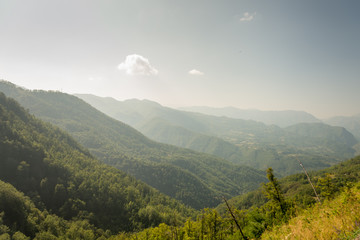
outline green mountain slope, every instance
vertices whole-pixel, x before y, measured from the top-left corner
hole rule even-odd
[[[102,229],[97,228],[86,220],[66,220],[54,214],[51,214],[46,211],[42,211],[37,208],[32,200],[10,184],[0,180],[0,238],[5,240],[12,239],[16,240],[41,239],[106,239],[110,234],[109,232]]]
[[[60,129],[36,119],[22,108],[13,99],[7,98],[0,92],[0,180],[8,182],[31,198],[38,208],[47,210],[65,219],[76,219],[85,220],[103,229],[109,229],[115,232],[122,231],[131,231],[165,222],[171,223],[173,216],[177,213],[179,222],[191,215],[194,211],[162,194],[145,184],[124,173],[97,160],[71,137]]]
[[[358,222],[359,217],[357,213],[360,211],[360,184],[356,183],[353,187],[350,186],[341,190],[338,196],[327,200],[320,204],[309,205],[305,208],[300,208],[294,204],[290,199],[285,198],[286,208],[286,212],[282,214],[276,203],[272,200],[259,208],[252,209],[248,211],[241,210],[229,207],[233,213],[219,214],[217,210],[209,209],[203,210],[200,216],[195,220],[188,220],[183,226],[175,227],[163,224],[158,227],[146,229],[144,231],[132,234],[119,234],[114,239],[175,239],[180,236],[184,239],[289,239],[323,240],[336,239],[359,239],[360,235],[360,230]]]
[[[226,117],[218,117],[195,113],[180,111],[165,107],[153,102],[145,100],[129,100],[121,102],[111,98],[103,98],[90,95],[77,94],[83,99],[98,109],[113,117],[132,125],[147,136],[157,141],[216,155],[238,164],[243,164],[263,170],[271,166],[279,173],[285,175],[300,171],[297,165],[296,155],[311,169],[319,169],[328,167],[337,162],[354,156],[355,151],[353,147],[357,142],[352,135],[342,128],[332,127],[319,123],[309,123],[283,128],[273,125],[269,126],[262,123],[248,120],[234,119]],[[303,134],[306,132],[313,132],[313,134]]]
[[[355,239],[359,237],[360,230],[358,222],[359,218],[358,213],[360,209],[360,177],[359,173],[360,167],[360,156],[324,170],[311,173],[312,178],[321,199],[321,204],[315,203],[314,194],[304,174],[297,174],[278,180],[270,168],[267,172],[269,182],[263,186],[258,191],[247,194],[240,199],[242,206],[232,199],[227,201],[216,209],[203,209],[196,220],[189,219],[185,224],[177,227],[162,224],[154,228],[149,228],[137,233],[116,235],[115,239],[175,239],[179,236],[184,239],[325,239]]]
[[[154,142],[148,139],[138,132],[130,127],[107,116],[76,97],[58,92],[28,91],[3,81],[0,85],[0,90],[20,101],[30,112],[43,119],[52,123],[69,132],[72,136],[101,160],[127,172],[170,196],[180,200],[186,204],[196,208],[215,206],[220,202],[219,196],[233,196],[257,188],[260,183],[266,181],[263,173],[248,167],[236,166],[222,159],[192,151]]]
[[[360,182],[360,156],[357,156],[328,168],[316,171],[310,171],[309,175],[318,193],[322,198],[324,200],[322,193],[322,189],[319,185],[319,179],[330,176],[329,186],[331,186],[335,195],[339,191],[344,187],[350,186],[354,183]],[[315,195],[311,187],[305,174],[303,173],[298,173],[283,178],[279,180],[280,186],[283,191],[285,196],[296,201],[298,206],[303,206],[316,202]],[[228,201],[237,209],[248,209],[252,207],[258,207],[264,204],[267,200],[263,193],[261,188],[254,191],[241,195],[237,196]],[[220,204],[217,208],[219,212],[223,213],[227,212],[225,204]]]
[[[170,144],[212,154],[228,159],[233,162],[241,161],[241,152],[239,148],[235,145],[228,142],[220,138],[199,133],[189,130],[183,127],[177,125],[173,125],[166,121],[160,118],[154,118],[141,127],[141,131],[148,136],[158,141],[165,143],[170,143]]]
[[[340,157],[344,156],[348,158],[352,156],[348,154],[354,153],[354,149],[352,147],[357,144],[357,141],[352,134],[342,127],[335,127],[321,123],[303,123],[295,125],[285,128],[287,133],[293,133],[304,138],[295,137],[290,135],[286,140],[286,141],[293,146],[299,146],[308,151],[316,152],[317,150],[312,148],[317,148],[319,149],[319,154],[324,154],[324,155]],[[323,148],[321,150],[318,148]]]

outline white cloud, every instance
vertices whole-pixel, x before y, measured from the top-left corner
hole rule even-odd
[[[194,69],[192,71],[191,69],[188,73],[192,75],[196,75],[199,76],[204,75],[204,73],[198,70]]]
[[[151,67],[149,60],[146,58],[142,56],[136,54],[132,54],[127,56],[124,62],[120,63],[118,67],[121,71],[125,71],[127,75],[146,75],[148,76],[153,75],[157,75],[159,71],[152,66]]]
[[[241,18],[240,19],[241,22],[248,22],[253,20],[256,14],[256,12],[252,13],[252,14],[248,12],[245,12]]]

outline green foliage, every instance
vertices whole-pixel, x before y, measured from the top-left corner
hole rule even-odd
[[[94,239],[101,236],[107,236],[105,233],[98,230],[86,220],[78,221],[67,221],[54,215],[49,214],[47,211],[40,211],[31,200],[22,193],[17,190],[10,184],[0,181],[0,239],[26,240],[31,239]]]
[[[317,185],[321,192],[321,196],[327,199],[329,199],[334,196],[334,195],[336,191],[332,176],[328,173],[325,173],[325,176],[318,179],[318,181]]]
[[[312,174],[321,176],[322,181],[327,183],[329,177],[333,180],[333,184],[339,183],[343,183],[342,187],[336,188],[337,196],[334,200],[329,199],[323,204],[313,204],[313,202],[306,204],[296,197],[298,193],[293,192],[294,189],[288,188],[286,196],[283,194],[282,187],[288,187],[289,179],[297,181],[306,184],[306,175],[304,180],[300,174],[293,175],[279,181],[276,179],[271,168],[267,170],[267,175],[269,182],[263,186],[263,195],[267,197],[269,201],[259,207],[255,207],[245,210],[232,209],[237,221],[238,221],[242,227],[245,237],[251,239],[281,239],[285,238],[296,239],[335,239],[335,236],[348,236],[348,233],[357,232],[359,217],[353,213],[358,211],[359,205],[359,191],[360,187],[355,188],[349,187],[351,182],[359,182],[360,155],[359,157],[352,159],[328,169]],[[164,224],[156,228],[150,228],[137,234],[127,235],[128,239],[242,239],[240,232],[236,227],[233,220],[228,212],[222,212],[220,215],[215,209],[204,209],[198,216],[196,220],[189,220],[183,225],[175,228]],[[301,194],[314,194],[310,191],[306,193],[301,191]],[[250,193],[246,195],[255,199],[253,195]],[[288,228],[295,229],[289,232]],[[122,239],[118,236],[113,239]],[[336,226],[335,230],[332,226]],[[275,237],[279,235],[283,237]],[[332,175],[328,174],[330,171]]]
[[[235,228],[236,228],[231,221],[230,218],[225,217],[221,217],[215,210],[208,209],[204,209],[196,221],[190,220],[190,219],[182,226],[175,227],[173,226],[169,226],[165,224],[161,224],[157,227],[147,229],[139,233],[126,236],[126,239],[150,239],[148,240],[157,239],[184,239],[182,240],[191,239],[241,239],[239,234]],[[125,239],[123,234],[118,236],[111,238],[113,239]]]
[[[278,206],[281,210],[281,213],[284,214],[286,213],[286,206],[285,199],[282,192],[279,184],[273,173],[273,169],[268,167],[267,172],[267,177],[269,181],[268,183],[263,185],[264,190],[266,197],[270,200],[269,204],[273,203],[273,204]]]
[[[0,179],[10,183],[31,198],[38,208],[42,210],[47,210],[66,220],[74,220],[74,224],[65,232],[71,236],[79,234],[80,238],[92,238],[92,233],[80,229],[89,229],[93,225],[98,228],[109,229],[114,232],[123,231],[131,231],[165,222],[171,225],[174,214],[176,214],[178,222],[184,222],[186,218],[192,215],[194,211],[160,193],[147,185],[116,169],[101,163],[90,155],[90,153],[77,143],[68,135],[59,129],[36,119],[25,111],[13,100],[6,97],[0,92]],[[27,236],[34,237],[34,233],[32,221],[26,221],[31,215],[28,210],[34,207],[28,207],[27,201],[20,201],[18,195],[3,191],[0,195],[0,212],[5,211],[3,223],[11,229],[19,230]],[[155,217],[144,217],[138,213],[143,209],[152,208]],[[44,239],[47,233],[42,233]],[[54,232],[50,234],[57,236]]]
[[[322,187],[320,183],[322,179],[331,178],[331,183],[329,187],[330,194],[330,198],[336,196],[341,189],[352,183],[360,181],[360,156],[359,156],[322,170],[309,172],[310,177],[315,186],[318,193],[325,198],[328,193],[326,193],[327,189],[326,185]],[[314,193],[304,173],[300,173],[291,175],[278,180],[278,182],[281,188],[285,198],[287,198],[291,201],[294,201],[299,208],[307,208],[316,202]],[[229,200],[230,204],[239,209],[249,209],[252,207],[259,207],[265,204],[269,200],[261,193],[263,192],[259,189],[252,192],[242,195],[237,196]],[[220,204],[216,209],[222,214],[226,212],[226,208],[225,204]]]

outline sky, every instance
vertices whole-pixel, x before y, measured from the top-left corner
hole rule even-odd
[[[169,107],[203,106],[222,107],[231,106],[243,109],[276,110],[298,110],[308,112],[319,118],[326,118],[338,115],[350,116],[360,113],[360,0],[300,0],[269,1],[245,0],[50,0],[0,0],[0,78],[29,89],[57,90],[68,93],[86,93],[123,100],[134,98],[152,100]]]

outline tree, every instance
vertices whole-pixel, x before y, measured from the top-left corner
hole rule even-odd
[[[268,168],[267,171],[267,177],[269,181],[269,183],[263,185],[266,197],[276,205],[280,207],[281,211],[281,212],[284,216],[286,213],[286,204],[285,199],[281,191],[280,185],[275,177],[273,173],[273,169],[272,168]]]

